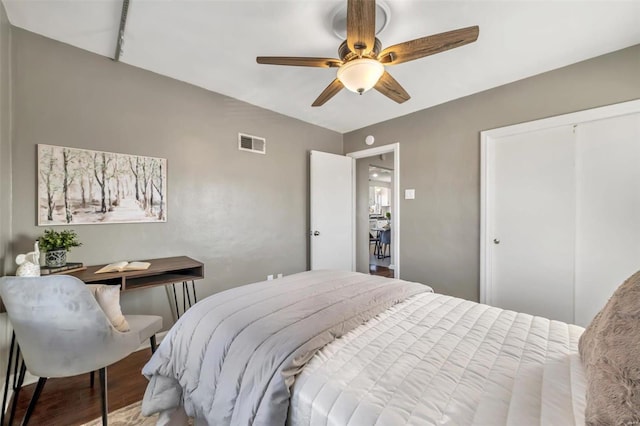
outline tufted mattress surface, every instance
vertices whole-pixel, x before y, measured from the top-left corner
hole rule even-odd
[[[578,340],[584,329],[580,327],[437,294],[423,292],[393,307],[326,346],[312,358],[294,384],[288,420],[290,425],[515,425],[584,425],[585,380],[577,349]]]

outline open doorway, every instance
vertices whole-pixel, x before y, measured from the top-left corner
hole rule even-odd
[[[356,167],[368,167],[368,209],[369,233],[368,237],[369,249],[369,274],[380,275],[393,278],[393,270],[389,268],[391,264],[391,238],[392,228],[391,224],[393,192],[393,153],[359,159]]]
[[[355,216],[354,220],[356,260],[356,271],[394,278],[399,278],[399,168],[399,144],[392,144],[347,154],[356,159],[354,170],[354,206]]]

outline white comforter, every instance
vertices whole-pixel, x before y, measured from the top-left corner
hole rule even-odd
[[[408,299],[328,345],[314,356],[294,383],[288,422],[293,425],[427,425],[438,424],[461,425],[584,425],[585,381],[577,349],[578,341],[583,329],[577,326],[517,313],[437,294],[424,293]]]

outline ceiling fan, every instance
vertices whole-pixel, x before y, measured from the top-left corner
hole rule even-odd
[[[312,57],[278,57],[258,56],[257,63],[263,64],[333,68],[338,68],[336,77],[314,102],[312,106],[321,106],[345,87],[349,90],[361,94],[373,88],[398,103],[403,103],[411,97],[394,78],[385,70],[385,66],[394,65],[414,60],[468,44],[478,40],[479,26],[473,26],[428,36],[397,44],[382,50],[380,41],[375,37],[375,0],[348,0],[347,9],[347,38],[338,49],[340,59]]]

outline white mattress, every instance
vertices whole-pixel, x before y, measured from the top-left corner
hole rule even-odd
[[[462,425],[584,425],[585,380],[577,349],[578,340],[583,331],[581,327],[505,310],[437,294],[425,293],[410,298],[328,345],[314,356],[294,383],[288,422],[293,425],[364,425],[439,424]]]

